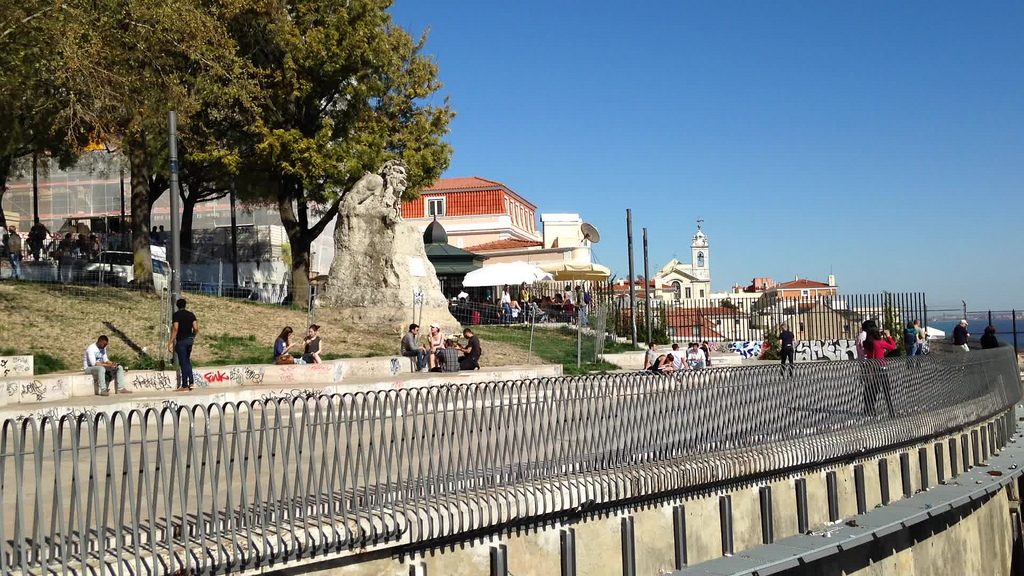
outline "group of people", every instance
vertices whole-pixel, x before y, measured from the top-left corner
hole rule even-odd
[[[167,351],[175,356],[179,367],[175,391],[190,391],[194,385],[194,375],[191,362],[191,355],[195,338],[199,332],[199,323],[194,313],[187,309],[186,299],[177,299],[176,310],[172,316],[171,332],[167,344]],[[114,381],[116,394],[132,393],[126,387],[126,378],[125,369],[121,364],[114,362],[108,357],[107,348],[109,344],[109,337],[101,334],[95,342],[86,347],[83,357],[83,371],[92,377],[96,393],[101,396],[109,396],[109,382]]]
[[[672,350],[669,354],[658,355],[653,342],[649,342],[645,360],[644,370],[656,373],[668,373],[686,370],[699,370],[711,366],[711,356],[709,343],[705,341],[700,343],[696,342],[690,342],[685,352],[680,352],[680,346],[676,342],[672,346]]]
[[[401,355],[415,359],[417,371],[454,372],[478,369],[482,351],[479,337],[469,328],[463,329],[463,336],[468,340],[464,346],[454,338],[444,337],[438,324],[432,323],[429,327],[430,332],[425,343],[420,343],[420,328],[418,324],[411,323],[401,342]]]

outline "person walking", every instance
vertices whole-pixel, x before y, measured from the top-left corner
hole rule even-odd
[[[793,375],[795,364],[795,336],[786,323],[780,326],[780,342],[781,370],[784,375],[786,372],[786,364],[788,359],[789,365],[789,376]]]
[[[21,266],[23,247],[23,243],[21,238],[17,231],[16,226],[9,226],[9,237],[7,249],[9,261],[12,268],[12,279],[18,280],[21,279]]]
[[[177,359],[179,373],[176,391],[190,391],[194,385],[194,376],[191,357],[195,337],[199,332],[199,325],[196,316],[190,311],[186,309],[187,303],[185,299],[177,299],[176,304],[177,310],[172,316],[172,324],[170,337],[167,346],[167,351],[172,352]]]
[[[891,383],[887,373],[886,352],[897,349],[897,345],[889,331],[885,329],[881,334],[876,326],[867,332],[864,348],[870,375],[864,396],[865,404],[865,413],[872,416],[876,414],[875,406],[878,390],[882,391],[884,395],[890,416],[895,416],[891,388]]]

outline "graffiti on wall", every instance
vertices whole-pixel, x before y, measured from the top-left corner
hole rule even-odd
[[[743,359],[752,358],[756,358],[760,357],[762,350],[762,342],[758,341],[746,341],[742,342],[733,342],[729,344],[730,351],[739,354]]]
[[[839,339],[841,340],[818,340],[800,341],[796,343],[795,350],[796,359],[800,361],[815,361],[828,360],[832,361],[856,359],[856,345],[855,340]]]
[[[20,402],[39,402],[64,399],[68,397],[68,387],[63,378],[51,381],[48,385],[39,379],[16,381],[7,381],[4,390],[9,401]]]
[[[254,385],[261,385],[264,380],[265,370],[261,367],[234,367],[229,370],[228,375],[231,382],[239,386]]]
[[[131,386],[136,389],[145,390],[151,390],[155,391],[168,390],[172,388],[172,382],[169,376],[162,372],[150,372],[152,373],[142,374],[134,376],[131,382]]]
[[[33,375],[33,356],[4,356],[0,358],[0,378],[7,378],[30,377]]]

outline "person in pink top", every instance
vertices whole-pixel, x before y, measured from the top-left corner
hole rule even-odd
[[[897,345],[888,329],[880,332],[877,327],[870,327],[866,332],[866,337],[864,341],[864,352],[870,376],[867,383],[864,396],[866,414],[875,416],[875,405],[879,388],[883,392],[890,416],[895,416],[892,400],[891,385],[887,372],[885,357],[886,352],[897,349]]]

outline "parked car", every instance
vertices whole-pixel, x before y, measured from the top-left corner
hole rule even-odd
[[[97,260],[88,262],[83,265],[81,279],[86,282],[116,286],[132,286],[134,282],[134,256],[133,252],[111,251],[101,252]],[[168,290],[170,270],[169,264],[164,260],[153,259],[153,274],[154,288],[158,291]]]

